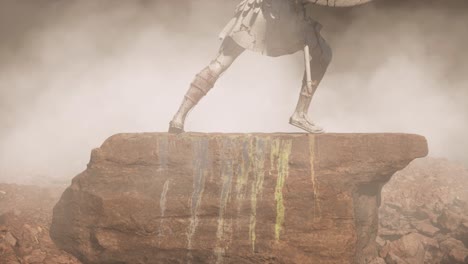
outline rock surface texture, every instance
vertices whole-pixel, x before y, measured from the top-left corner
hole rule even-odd
[[[100,148],[93,151],[87,170],[76,177],[55,207],[50,233],[56,244],[86,263],[350,263],[379,263],[376,239],[378,231],[378,210],[382,188],[395,172],[404,168],[414,159],[427,156],[427,142],[422,136],[402,134],[193,134],[170,135],[163,133],[122,134],[111,137]]]
[[[56,264],[77,264],[82,263],[75,258],[57,247],[50,238],[48,230],[51,223],[52,213],[52,209],[59,199],[65,188],[65,186],[42,187],[0,183],[0,264],[31,264],[35,263]]]
[[[404,170],[395,174],[382,191],[382,198],[383,202],[380,211],[379,248],[380,256],[390,263],[427,264],[463,264],[468,263],[468,171],[465,167],[442,159],[426,158],[414,162]],[[395,262],[394,259],[400,259],[400,262]]]

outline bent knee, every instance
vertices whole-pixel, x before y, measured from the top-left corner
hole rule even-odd
[[[219,57],[211,61],[211,62],[208,67],[211,71],[213,74],[218,76],[222,74],[229,66],[227,63],[222,60],[219,59]]]

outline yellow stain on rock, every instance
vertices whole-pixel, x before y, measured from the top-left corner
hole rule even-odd
[[[216,264],[222,264],[224,261],[224,256],[226,249],[226,245],[229,239],[226,234],[226,232],[232,232],[230,225],[226,223],[225,215],[226,207],[230,198],[231,191],[232,185],[232,180],[234,176],[234,170],[232,153],[231,153],[233,144],[232,139],[227,139],[222,141],[222,159],[221,174],[222,182],[220,198],[220,202],[218,220],[217,233],[216,231],[217,242],[214,251],[216,258]]]
[[[313,187],[314,209],[314,220],[322,218],[321,217],[321,210],[319,198],[319,186],[316,178],[315,171],[315,135],[309,135],[309,154],[311,179]]]
[[[284,141],[280,139],[276,139],[272,142],[271,149],[271,169],[275,168],[275,164],[276,162],[277,177],[277,181],[275,189],[276,213],[275,233],[275,237],[276,241],[279,241],[285,218],[285,210],[283,192],[284,185],[287,178],[289,174],[289,160],[291,152],[292,145],[292,141],[288,140]]]
[[[237,200],[241,201],[245,199],[246,197],[246,188],[249,178],[249,174],[251,170],[251,154],[253,150],[253,146],[251,141],[244,139],[241,141],[242,145],[242,151],[241,162],[236,182],[236,196]],[[237,209],[240,210],[240,207]]]
[[[259,197],[261,197],[263,192],[263,186],[265,174],[265,149],[270,139],[268,138],[265,139],[257,137],[254,137],[250,143],[252,147],[250,153],[249,153],[253,178],[251,186],[251,211],[249,225],[249,238],[251,242],[253,253],[255,250],[255,246],[257,238],[256,235],[256,227],[257,205]]]

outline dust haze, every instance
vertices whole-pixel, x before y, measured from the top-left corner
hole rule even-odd
[[[66,182],[85,169],[92,148],[98,147],[108,136],[123,132],[165,131],[192,79],[216,54],[220,43],[216,36],[230,18],[238,1],[195,0],[191,1],[63,1],[54,0],[23,1],[4,0],[0,4],[0,182],[37,183]],[[314,99],[310,113],[316,122],[331,132],[401,132],[422,134],[428,138],[432,155],[468,164],[466,135],[468,131],[468,83],[467,42],[468,6],[465,1],[380,1],[351,10],[311,7],[312,16],[324,25],[323,34],[334,50],[334,60]],[[276,59],[246,51],[222,77],[211,92],[190,115],[186,124],[187,130],[205,132],[301,132],[287,124],[298,98],[303,69],[301,53]]]

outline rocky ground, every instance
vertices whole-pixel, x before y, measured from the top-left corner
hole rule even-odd
[[[67,253],[60,250],[55,246],[49,236],[49,227],[51,223],[52,209],[66,186],[43,187],[31,186],[23,186],[7,184],[0,184],[0,264],[24,264],[35,263],[58,264],[74,264],[80,262]]]
[[[442,159],[427,158],[413,162],[409,167],[395,175],[389,184],[384,187],[382,206],[380,210],[380,229],[378,238],[380,257],[375,263],[399,264],[440,263],[445,264],[468,263],[468,170],[461,166]],[[52,209],[66,186],[43,187],[0,184],[0,264],[37,263],[60,264],[73,263],[81,263],[68,254],[60,250],[54,245],[49,236],[49,230]]]
[[[415,161],[403,171],[396,174],[383,190],[383,201],[380,210],[380,224],[378,241],[380,248],[380,255],[388,264],[399,263],[415,264],[424,263],[443,263],[447,264],[468,263],[468,170],[462,166],[454,164],[446,160],[440,159],[427,158]]]

